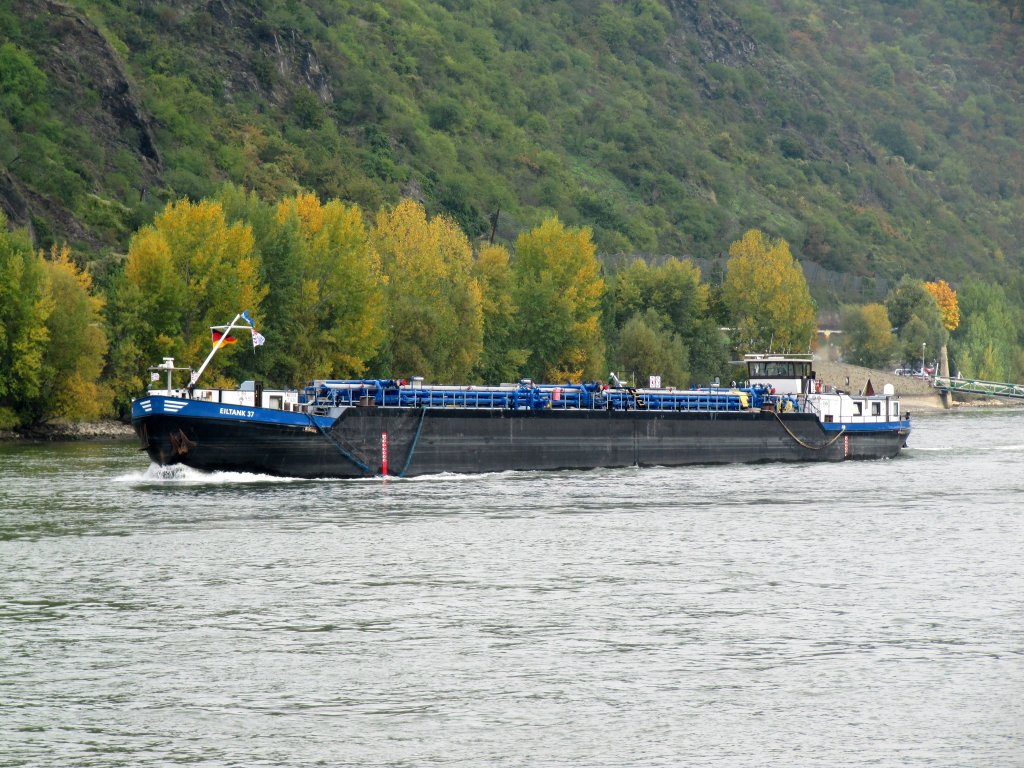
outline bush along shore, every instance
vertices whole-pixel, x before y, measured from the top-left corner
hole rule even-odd
[[[115,420],[104,420],[95,422],[57,422],[10,430],[0,430],[0,441],[16,441],[20,440],[37,441],[117,440],[134,438],[135,434],[132,425]]]

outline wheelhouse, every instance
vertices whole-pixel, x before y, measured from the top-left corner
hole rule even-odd
[[[773,388],[777,394],[799,394],[812,392],[815,373],[812,368],[812,355],[746,354],[743,361],[747,369],[747,377],[751,385],[761,385]]]

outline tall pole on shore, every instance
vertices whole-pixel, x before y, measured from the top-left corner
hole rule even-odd
[[[949,375],[948,352],[946,344],[942,344],[940,348],[938,364],[937,376],[948,381]],[[940,391],[943,407],[947,410],[951,408],[951,393],[947,388]]]

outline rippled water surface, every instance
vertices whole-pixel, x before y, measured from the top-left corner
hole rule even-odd
[[[1024,411],[978,411],[917,417],[910,448],[896,461],[793,466],[773,465],[448,476],[392,481],[286,481],[264,477],[156,471],[131,442],[0,446],[0,765],[7,766],[381,766],[878,766],[1021,766],[1024,751]]]

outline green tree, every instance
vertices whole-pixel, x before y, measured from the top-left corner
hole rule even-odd
[[[897,354],[905,366],[917,369],[927,364],[928,355],[937,353],[938,345],[929,339],[934,339],[934,330],[917,315],[913,315],[910,319],[901,329],[897,339]]]
[[[804,351],[809,348],[815,334],[815,307],[800,265],[795,261],[785,240],[771,240],[758,230],[752,228],[730,246],[722,297],[736,329],[735,340],[739,352],[776,350]]]
[[[1016,336],[1024,318],[1022,311],[1011,304],[1002,285],[968,280],[959,293],[959,304],[961,311],[961,322],[950,343],[951,366],[966,377],[1001,382],[1015,382],[1020,380],[1021,372],[1017,366],[1020,350]]]
[[[662,265],[651,267],[642,259],[635,259],[615,276],[613,285],[614,303],[613,315],[622,321],[651,310],[657,313],[660,322],[666,329],[678,334],[688,352],[688,364],[683,367],[702,380],[711,378],[725,369],[729,357],[724,338],[711,314],[711,288],[701,281],[700,271],[692,262],[671,258]]]
[[[146,387],[145,369],[160,362],[151,351],[152,347],[146,342],[152,338],[153,329],[145,315],[142,305],[142,290],[121,272],[116,276],[107,292],[107,302],[104,308],[104,316],[111,341],[102,380],[111,392],[113,412],[122,418],[129,413],[132,399],[142,393]]]
[[[685,386],[688,382],[688,353],[678,333],[665,326],[661,315],[651,308],[642,315],[635,315],[625,323],[618,336],[616,363],[623,374],[633,376],[638,386],[646,386],[649,375],[660,375],[664,386]]]
[[[896,339],[893,333],[886,308],[881,304],[870,304],[865,306],[849,305],[843,307],[842,314],[843,342],[845,358],[850,363],[871,368],[885,368],[890,364],[896,349]]]
[[[480,285],[473,274],[472,248],[464,233],[449,219],[440,215],[428,220],[423,205],[405,198],[393,209],[379,212],[371,240],[380,255],[387,278],[386,299],[387,337],[377,364],[383,374],[407,377],[419,375],[435,380],[465,380],[478,364],[483,350],[483,311]]]
[[[910,319],[914,315],[922,316],[931,312],[931,304],[935,303],[933,298],[925,288],[923,281],[904,275],[886,297],[885,302],[890,319],[897,333]]]
[[[924,282],[905,275],[886,297],[885,305],[897,336],[897,353],[904,364],[916,368],[921,366],[922,349],[927,357],[929,349],[934,356],[948,340],[949,333],[944,326],[943,316],[936,298],[926,287]]]
[[[520,343],[529,350],[527,372],[532,378],[552,381],[576,380],[602,375],[604,346],[600,330],[600,309],[604,286],[589,229],[566,228],[557,218],[551,218],[517,238],[512,266],[515,277],[515,302],[519,312],[517,325]]]
[[[42,395],[44,382],[44,362],[49,333],[47,322],[54,307],[50,284],[50,276],[41,254],[34,252],[26,232],[8,232],[6,217],[0,212],[0,427],[8,428],[31,421],[33,414],[32,404]]]
[[[304,255],[307,251],[299,227],[298,217],[289,217],[281,222],[278,217],[278,206],[264,201],[257,195],[230,184],[221,189],[217,199],[223,204],[226,222],[251,227],[254,243],[253,253],[260,266],[259,283],[267,287],[267,295],[261,303],[259,315],[254,317],[257,327],[269,341],[254,355],[241,355],[236,357],[237,362],[251,363],[252,373],[244,378],[260,378],[280,386],[301,386],[312,377],[298,357],[301,345],[291,343],[305,333],[301,323],[303,307]]]
[[[701,319],[707,316],[709,309],[709,287],[701,282],[700,270],[692,262],[671,258],[662,265],[651,267],[642,259],[635,259],[623,270],[619,272],[614,281],[616,317],[631,318],[637,313],[652,309],[677,332],[684,336],[690,335]]]

